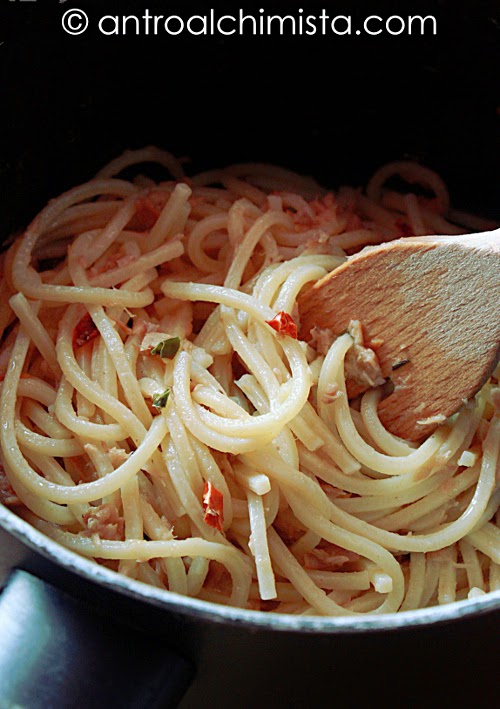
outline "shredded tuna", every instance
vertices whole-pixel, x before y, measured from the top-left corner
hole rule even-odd
[[[328,236],[339,232],[339,206],[333,194],[329,193],[322,197],[308,202],[298,195],[294,195],[286,192],[279,193],[282,197],[285,211],[289,213],[295,225],[296,229],[302,231],[306,228],[321,230]]]
[[[309,344],[320,354],[326,354],[331,346],[335,338],[333,331],[329,328],[321,328],[315,325],[310,332],[311,338]]]
[[[364,224],[360,217],[353,213],[346,213],[345,231],[347,232],[359,230],[364,228]]]
[[[323,548],[317,548],[309,552],[304,555],[304,565],[306,569],[323,570],[328,570],[332,571],[340,568],[346,564],[357,561],[360,558],[358,554],[344,549],[334,544],[329,544]]]
[[[123,267],[137,260],[137,256],[132,255],[126,252],[126,251],[123,245],[114,253],[110,254],[102,261],[98,261],[88,272],[89,277],[91,278],[114,269]]]
[[[8,507],[14,507],[18,506],[22,504],[21,500],[19,499],[7,478],[4,469],[0,464],[0,503]]]
[[[88,537],[96,534],[102,539],[117,541],[124,541],[124,530],[125,524],[124,519],[120,517],[114,504],[107,503],[91,509],[83,515],[83,520],[87,527],[83,534]]]
[[[346,378],[355,382],[359,385],[373,387],[379,386],[385,382],[376,354],[373,350],[364,346],[364,340],[361,323],[354,320],[349,323],[348,331],[354,340],[354,344],[348,352],[345,359],[345,372]]]
[[[142,353],[149,352],[162,342],[172,337],[172,335],[164,332],[148,332],[143,338],[141,342],[140,349]]]
[[[108,452],[108,457],[110,461],[115,469],[117,467],[127,460],[130,454],[122,448],[116,447],[111,447]]]
[[[97,454],[99,450],[95,444],[91,443],[84,443],[83,447],[85,451],[89,456]]]
[[[100,335],[98,330],[89,313],[86,313],[77,324],[73,333],[73,349],[78,349],[94,339]]]
[[[124,323],[122,321],[112,317],[110,318],[116,325],[118,330],[119,330],[126,336],[128,336],[132,334],[132,328],[129,327]]]
[[[299,247],[298,252],[303,255],[320,254],[326,254],[330,253],[329,242],[329,234],[324,231],[318,229],[312,231],[310,236],[302,247]]]
[[[334,196],[331,192],[322,197],[324,198],[313,200],[310,204],[315,213],[315,217],[313,223],[318,226],[324,225],[332,222],[337,222],[338,216],[338,205]]]
[[[138,336],[142,338],[149,333],[158,331],[159,327],[158,325],[150,321],[145,320],[139,317],[134,319],[132,330],[133,334]]]
[[[97,479],[97,475],[95,469],[95,467],[92,462],[87,456],[75,456],[68,460],[67,466],[75,482],[85,482],[83,483],[91,482]],[[85,444],[84,449],[91,453],[98,450],[93,444]]]

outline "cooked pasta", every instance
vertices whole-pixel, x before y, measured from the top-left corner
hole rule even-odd
[[[313,180],[273,166],[246,163],[185,178],[183,166],[167,152],[149,148],[128,152],[110,163],[93,179],[50,202],[1,257],[1,449],[0,500],[64,546],[139,581],[204,600],[267,612],[332,616],[396,612],[456,601],[500,588],[499,486],[500,402],[497,371],[476,397],[419,444],[404,441],[385,430],[376,412],[386,384],[376,376],[376,352],[364,346],[361,322],[336,339],[326,330],[300,331],[299,294],[364,246],[413,234],[458,233],[491,225],[450,207],[447,189],[436,173],[410,162],[390,163],[375,174],[364,191],[343,187],[333,193],[323,189]],[[352,351],[361,346],[370,356],[366,393],[349,401],[346,383],[353,366]],[[165,170],[165,181],[155,183],[138,168],[151,161]],[[132,181],[119,178],[123,171],[136,171]],[[390,185],[407,183],[408,195]]]

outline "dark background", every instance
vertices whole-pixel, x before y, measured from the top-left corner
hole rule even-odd
[[[61,5],[56,1],[0,0],[0,184],[2,205],[0,227],[2,235],[26,222],[49,197],[91,176],[104,163],[125,148],[156,144],[193,159],[193,169],[242,160],[272,161],[309,173],[333,186],[341,182],[361,185],[371,171],[387,160],[410,156],[439,170],[450,184],[454,204],[488,214],[498,213],[498,181],[500,81],[500,5],[497,0],[413,2],[347,2],[251,3],[147,2],[70,0]],[[319,14],[323,6],[330,15],[350,13],[359,24],[369,14],[389,15],[432,14],[437,17],[437,35],[391,36],[238,37],[148,36],[104,37],[95,29],[97,17],[110,13],[141,13],[147,6],[152,13],[188,15],[207,12],[210,7],[234,13],[240,8],[257,13],[259,7],[284,14],[304,6],[304,13]],[[90,29],[78,38],[64,34],[59,21],[64,11],[75,6],[84,9],[91,18]]]

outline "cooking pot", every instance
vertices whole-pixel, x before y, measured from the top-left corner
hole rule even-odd
[[[69,4],[3,3],[0,28],[2,115],[0,146],[1,211],[0,234],[4,242],[31,219],[49,198],[84,180],[122,150],[152,143],[193,159],[193,170],[246,160],[275,162],[315,176],[326,185],[362,184],[374,168],[389,160],[410,156],[438,170],[448,183],[454,205],[498,219],[498,68],[500,46],[497,2],[419,3],[417,14],[436,16],[437,34],[390,36],[191,36],[105,37],[96,30],[95,19],[105,13],[138,12],[138,2],[79,3],[91,19],[88,30],[75,37],[62,32],[60,21]],[[203,707],[360,706],[368,702],[388,706],[495,706],[500,592],[441,607],[387,616],[340,618],[282,616],[224,607],[159,590],[118,575],[57,545],[0,505],[0,525],[34,551],[12,575],[0,596],[0,706],[45,707]],[[375,12],[380,15],[402,14],[401,4],[392,1],[377,9],[367,2],[351,7],[337,3],[330,14],[353,13],[353,22]],[[167,12],[184,16],[208,11],[194,3],[171,3]],[[166,13],[166,3],[150,2],[149,11]],[[271,10],[283,14],[292,9],[276,2]],[[320,14],[321,7],[307,2],[307,12]],[[260,5],[244,7],[257,15]]]

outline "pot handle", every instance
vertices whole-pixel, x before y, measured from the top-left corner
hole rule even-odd
[[[110,709],[163,709],[177,706],[193,675],[192,667],[185,659],[165,648],[165,639],[151,636],[107,618],[52,586],[24,571],[14,570],[0,596],[0,707],[23,709],[69,709],[99,707]]]

